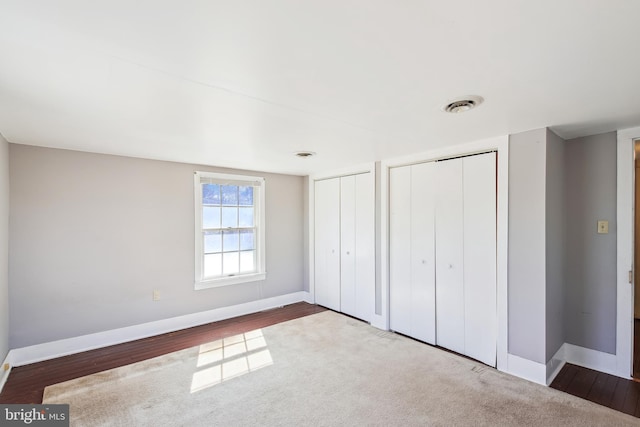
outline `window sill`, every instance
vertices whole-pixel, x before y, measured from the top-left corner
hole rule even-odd
[[[238,284],[264,280],[266,279],[266,273],[256,273],[254,274],[248,274],[235,276],[231,276],[222,278],[214,279],[210,279],[198,281],[195,282],[195,290],[199,290]]]

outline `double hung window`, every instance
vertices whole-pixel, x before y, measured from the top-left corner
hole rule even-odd
[[[257,177],[201,172],[195,172],[196,289],[246,282],[265,279],[264,228],[264,193],[265,183],[263,178]]]

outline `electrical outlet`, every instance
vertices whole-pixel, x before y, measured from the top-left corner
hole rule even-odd
[[[3,367],[4,371],[8,371],[10,369],[10,365],[9,363],[5,363]]]
[[[158,290],[154,290],[153,293],[153,298],[152,296],[153,301],[157,301],[160,300],[160,291]]]

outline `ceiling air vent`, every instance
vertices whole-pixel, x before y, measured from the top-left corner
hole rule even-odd
[[[310,151],[299,151],[301,152],[296,152],[295,154],[297,157],[304,158],[310,157],[315,155],[315,153]]]
[[[474,108],[483,102],[483,98],[478,96],[470,96],[458,98],[444,105],[442,108],[443,111],[451,113],[460,113],[465,112]]]

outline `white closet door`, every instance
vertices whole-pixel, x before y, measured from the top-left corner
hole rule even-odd
[[[434,227],[435,211],[434,206],[435,202],[434,185],[435,181],[436,163],[430,162],[411,166],[411,235],[409,240],[410,244],[411,281],[411,336],[434,345],[436,338],[435,285],[435,242]]]
[[[315,291],[316,302],[321,305],[339,311],[340,307],[340,182],[339,178],[315,181]]]
[[[340,178],[340,246],[341,250],[340,285],[340,311],[352,316],[356,316],[356,255],[355,251],[356,229],[356,176],[347,176]]]
[[[453,159],[436,163],[437,172],[436,197],[436,224],[435,228],[436,242],[436,307],[437,345],[465,354],[465,331],[463,257],[463,196],[462,159]]]
[[[391,168],[389,174],[389,242],[390,318],[390,328],[395,331],[409,335],[411,334],[411,260],[410,243],[412,238],[411,233],[411,166]]]
[[[497,321],[496,308],[496,160],[495,153],[474,156],[463,158],[464,202],[464,282],[465,326],[465,354],[473,358],[492,366],[496,364]]]
[[[367,321],[371,321],[375,308],[375,195],[373,177],[373,173],[363,173],[355,176],[355,253],[356,257],[355,268],[355,283],[356,307],[354,316]]]

